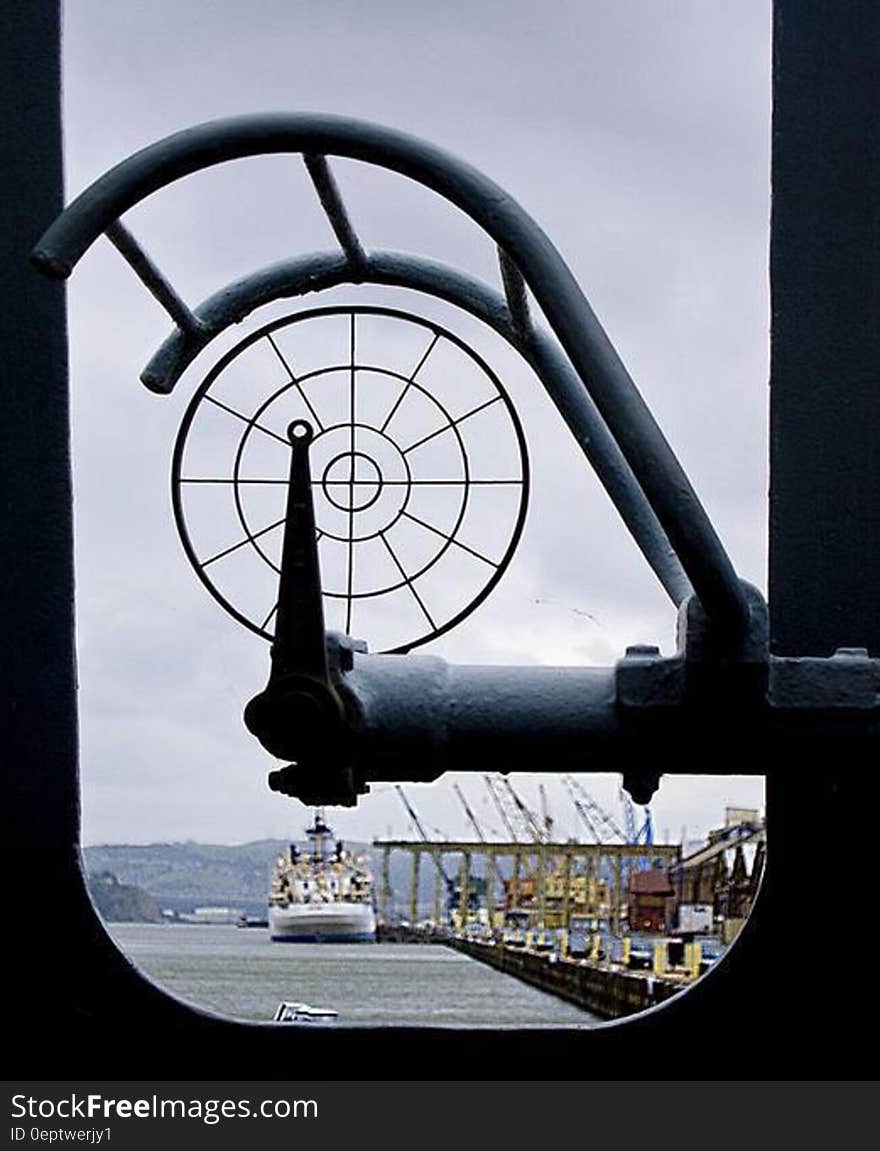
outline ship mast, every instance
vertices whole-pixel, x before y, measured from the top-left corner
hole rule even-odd
[[[318,867],[323,865],[325,858],[324,846],[327,839],[332,833],[325,820],[325,807],[317,807],[315,811],[314,825],[306,830],[307,837],[312,841],[312,857],[314,865]]]

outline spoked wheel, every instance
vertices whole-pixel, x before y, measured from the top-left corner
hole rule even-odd
[[[183,545],[199,578],[223,607],[248,628],[271,641],[276,610],[289,468],[289,425],[305,419],[315,431],[309,454],[327,626],[368,639],[372,649],[401,652],[423,644],[454,627],[486,598],[509,564],[522,531],[528,501],[529,465],[523,429],[506,390],[487,363],[458,337],[427,318],[376,306],[304,310],[271,323],[240,342],[209,372],[187,408],[174,449],[171,480],[174,514]]]

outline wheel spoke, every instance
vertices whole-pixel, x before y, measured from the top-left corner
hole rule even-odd
[[[482,486],[507,485],[522,485],[522,478],[505,478],[467,479],[463,476],[459,478],[417,479],[388,480],[383,477],[381,486],[460,486],[464,484]],[[289,480],[281,478],[259,477],[180,477],[180,484],[236,485],[274,485],[287,486]],[[349,480],[315,479],[311,481],[314,486],[348,486]],[[367,480],[355,480],[356,484],[373,482]]]
[[[249,427],[253,427],[281,443],[289,450],[289,442],[275,432],[242,413],[211,396],[206,394],[203,399],[212,404],[248,425]]]
[[[355,466],[356,378],[356,326],[355,313],[351,311],[349,334],[349,367],[350,371],[349,394],[349,445],[350,449],[349,464],[348,496],[349,500],[348,521],[346,623],[345,634],[350,634],[351,630],[354,559],[354,516]]]
[[[410,481],[396,481],[414,486],[440,486],[451,485],[460,486],[464,485],[471,486],[489,486],[522,485],[522,478],[500,478],[478,479],[462,477],[458,479],[417,479]]]
[[[356,480],[356,485],[373,484],[379,482],[381,487],[392,486],[485,486],[522,485],[524,481],[520,479],[505,478],[493,479],[474,479],[462,477],[457,479],[411,479],[390,480],[383,477],[381,481],[369,480]],[[348,486],[349,480],[326,480],[312,480],[313,485],[329,487]],[[282,482],[283,481],[238,481],[241,482]],[[217,480],[204,482],[233,482]]]
[[[466,420],[501,400],[501,396],[496,396],[472,409],[466,413],[417,441],[406,448],[401,450],[403,455],[406,455],[413,450],[434,438],[454,428],[462,423]]]
[[[184,484],[240,485],[245,484],[282,485],[286,486],[290,482],[286,479],[229,477],[225,478],[195,477],[181,477],[179,482]]]
[[[414,597],[433,630],[436,629],[436,625],[421,597],[415,587],[414,582],[407,574],[401,562],[388,541],[384,532],[380,532],[379,535],[388,552],[396,566],[407,587]]]
[[[380,429],[380,432],[384,433],[407,393],[414,382],[417,375],[429,357],[440,338],[439,333],[435,333],[428,347],[403,387],[390,411]]]
[[[307,396],[299,381],[295,375],[270,332],[267,332],[266,337],[290,378],[290,382],[294,385],[314,420],[319,432],[324,431],[324,426],[317,413]]]
[[[222,558],[253,542],[262,536],[284,524],[286,518],[282,518],[254,533],[247,534],[244,538],[233,545],[217,553],[205,561],[198,565],[202,569]]]
[[[412,521],[450,543],[461,549],[495,569],[497,569],[500,565],[479,552],[462,543],[456,538],[445,533],[436,527],[403,509],[401,515]]]

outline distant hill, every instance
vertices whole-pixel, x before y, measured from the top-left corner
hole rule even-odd
[[[268,839],[237,845],[202,844],[191,842],[141,845],[104,845],[85,847],[82,854],[89,874],[108,872],[122,883],[141,888],[155,900],[160,910],[188,912],[199,906],[233,906],[250,915],[265,914],[270,873],[278,855],[289,851],[289,841]],[[397,851],[391,855],[390,878],[393,900],[402,914],[408,914],[411,862],[409,856]],[[420,913],[426,913],[432,904],[435,872],[430,860],[423,858],[420,875],[419,894]],[[353,852],[366,854],[371,860],[377,894],[381,883],[381,854],[368,844],[346,843]]]
[[[90,894],[102,917],[108,922],[160,922],[162,917],[160,910],[154,898],[138,886],[122,882],[116,875],[107,870],[88,875],[88,885]]]

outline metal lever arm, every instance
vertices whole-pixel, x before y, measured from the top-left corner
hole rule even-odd
[[[366,789],[358,785],[349,764],[352,737],[351,713],[330,676],[324,625],[321,583],[308,452],[314,430],[305,420],[296,420],[288,428],[291,456],[275,633],[268,686],[246,705],[244,716],[246,726],[274,756],[296,762],[269,775],[271,789],[305,798],[320,792],[323,802],[354,802],[356,795]]]
[[[308,453],[314,430],[306,420],[296,420],[288,426],[288,437],[292,446],[274,642],[272,648],[272,677],[276,678],[291,675],[308,677],[331,688],[327,660],[322,596]]]

